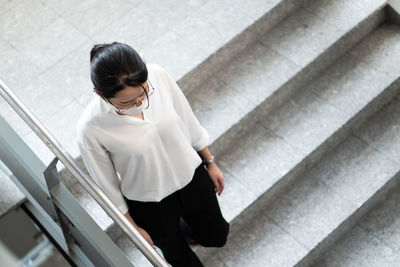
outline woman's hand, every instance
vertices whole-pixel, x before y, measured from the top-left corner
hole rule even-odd
[[[152,245],[155,250],[157,249],[155,248],[152,240],[150,236],[145,229],[141,228],[142,227],[137,227],[137,229],[144,238]]]
[[[224,180],[222,171],[219,169],[215,162],[206,166],[206,170],[207,170],[210,177],[214,185],[215,190],[218,194],[219,195],[221,194],[224,188]]]

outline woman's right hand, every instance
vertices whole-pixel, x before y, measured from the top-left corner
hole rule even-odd
[[[141,228],[142,227],[137,227],[138,230],[143,237],[152,245],[155,250],[156,248],[154,246],[153,242],[150,236],[145,229]]]

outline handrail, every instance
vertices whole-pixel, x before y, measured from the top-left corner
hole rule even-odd
[[[75,163],[72,157],[61,145],[58,141],[15,95],[0,78],[0,94],[17,113],[60,160],[63,164],[77,179],[89,193],[128,236],[149,261],[155,266],[169,266],[167,262],[160,256],[148,242],[107,196],[97,185],[93,180],[86,176],[86,175]]]

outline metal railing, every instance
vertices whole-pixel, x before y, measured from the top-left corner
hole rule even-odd
[[[17,113],[49,148],[63,164],[76,178],[88,192],[116,223],[127,235],[150,262],[155,266],[170,266],[154,249],[133,225],[121,212],[91,178],[87,177],[85,173],[76,165],[72,157],[61,145],[54,137],[29,110],[16,96],[1,79],[0,81],[0,94]]]

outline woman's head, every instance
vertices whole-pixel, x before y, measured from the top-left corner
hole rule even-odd
[[[147,96],[149,86],[148,81],[148,71],[144,61],[133,48],[126,44],[116,42],[111,43],[99,44],[94,45],[90,52],[91,79],[96,93],[107,100],[117,108],[124,109],[139,103]]]

